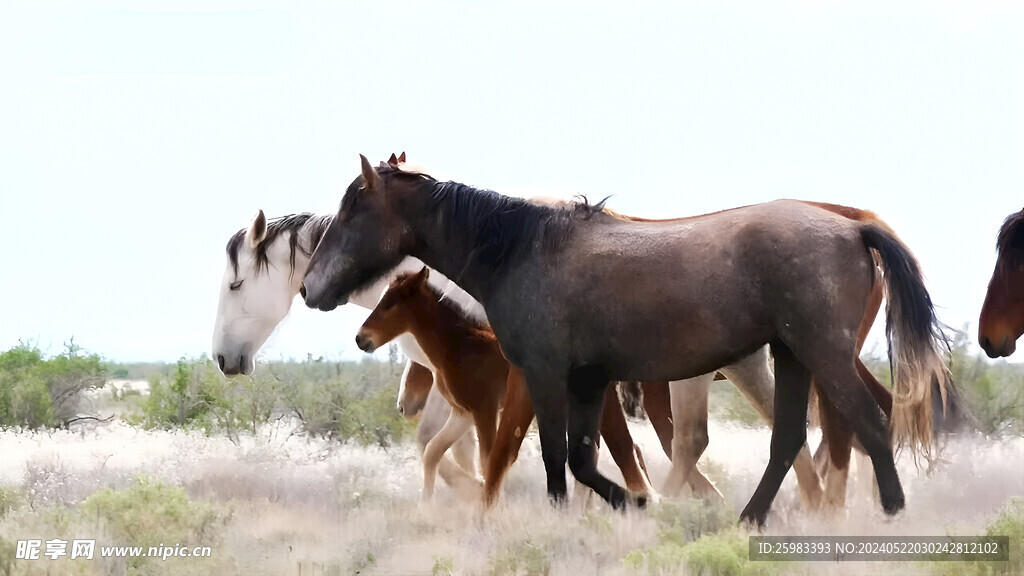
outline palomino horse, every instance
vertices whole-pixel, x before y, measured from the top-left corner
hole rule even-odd
[[[467,318],[466,313],[447,303],[442,296],[427,284],[429,269],[425,267],[418,273],[398,275],[358,332],[356,342],[360,349],[371,352],[402,334],[412,334],[434,366],[433,382],[453,407],[451,415],[443,428],[428,444],[424,454],[424,500],[429,500],[433,493],[433,479],[438,460],[448,447],[474,425],[479,439],[481,465],[486,465],[492,455],[500,409],[519,411],[520,407],[508,405],[506,397],[530,405],[524,394],[506,393],[506,388],[523,388],[522,381],[509,377],[509,368],[493,333],[485,323]],[[614,398],[606,402],[604,413],[613,417],[617,413],[622,423],[621,429],[613,424],[610,435],[604,425],[601,432],[607,438],[610,450],[631,489],[643,493],[653,493],[646,476],[634,456],[635,448],[628,433],[619,403]]]
[[[815,374],[820,395],[835,406],[872,459],[884,511],[895,514],[905,503],[882,414],[855,369],[856,336],[874,280],[871,248],[879,252],[888,290],[887,327],[891,337],[896,393],[930,402],[931,379],[946,380],[946,369],[939,352],[942,336],[916,260],[897,238],[877,224],[856,222],[796,201],[779,201],[673,222],[635,222],[612,216],[584,202],[570,207],[549,207],[384,166],[378,173],[363,156],[361,174],[352,182],[310,262],[303,284],[307,306],[331,310],[411,255],[452,278],[482,304],[507,359],[522,369],[537,418],[550,495],[556,502],[565,499],[565,461],[575,476],[617,508],[625,504],[628,494],[597,471],[593,448],[602,401],[609,380],[674,380],[694,377],[734,362],[769,343],[776,368],[775,419],[768,467],[741,518],[762,525],[782,480],[805,441],[807,405],[811,374]]]
[[[996,244],[998,257],[979,318],[979,343],[990,358],[1010,356],[1015,352],[1017,339],[1024,333],[1024,210],[1007,217],[999,230]]]

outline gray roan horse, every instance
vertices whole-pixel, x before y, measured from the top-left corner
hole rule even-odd
[[[454,280],[482,304],[507,358],[523,371],[537,416],[549,496],[561,502],[566,494],[565,461],[576,477],[616,507],[624,507],[629,494],[598,472],[593,448],[604,391],[610,380],[677,380],[704,374],[745,357],[767,343],[776,357],[775,419],[768,466],[740,519],[762,525],[783,479],[805,439],[809,383],[813,372],[823,398],[847,421],[874,464],[883,510],[894,515],[905,504],[882,414],[854,367],[857,333],[874,279],[871,249],[877,249],[887,281],[887,329],[897,398],[929,396],[932,379],[945,383],[947,372],[939,351],[943,337],[915,258],[895,236],[875,224],[856,222],[803,203],[785,200],[667,222],[628,222],[584,201],[564,207],[544,206],[381,164],[378,171],[362,156],[362,172],[347,189],[337,214],[312,257],[301,291],[308,306],[330,311],[411,254]]]

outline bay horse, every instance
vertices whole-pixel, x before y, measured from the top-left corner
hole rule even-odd
[[[811,373],[817,376],[820,395],[835,406],[872,459],[884,511],[893,515],[906,504],[881,413],[856,370],[856,335],[874,280],[871,249],[878,251],[887,282],[887,322],[897,394],[930,401],[931,380],[946,381],[946,369],[939,350],[943,337],[916,260],[901,241],[879,225],[858,223],[805,203],[782,200],[674,222],[633,222],[601,212],[603,207],[582,201],[566,207],[542,206],[469,186],[383,166],[378,172],[361,156],[361,174],[353,180],[309,264],[302,290],[307,306],[330,311],[410,255],[448,276],[481,303],[507,359],[523,371],[538,423],[550,498],[564,501],[566,460],[575,477],[616,507],[624,506],[628,494],[597,471],[593,448],[603,396],[610,380],[676,380],[700,375],[741,359],[766,344],[771,345],[776,369],[775,418],[768,467],[740,519],[763,526],[773,498],[806,437],[806,415]]]
[[[1007,216],[1000,228],[997,237],[997,261],[987,291],[979,319],[979,344],[990,358],[1011,356],[1016,350],[1016,342],[1024,332],[1024,210]]]

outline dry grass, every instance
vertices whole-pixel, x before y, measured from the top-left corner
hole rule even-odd
[[[0,518],[0,574],[43,574],[56,569],[85,575],[125,573],[124,562],[48,560],[10,562],[11,542],[28,538],[96,537],[98,544],[119,544],[82,513],[81,502],[101,488],[126,489],[140,471],[167,485],[183,487],[191,500],[210,504],[220,513],[213,564],[182,558],[143,563],[137,574],[187,574],[198,573],[283,575],[380,574],[685,574],[681,561],[698,553],[686,546],[694,525],[705,532],[701,553],[726,555],[746,538],[733,527],[737,513],[751,493],[765,464],[769,437],[767,430],[712,425],[710,446],[701,465],[727,496],[727,503],[710,508],[686,499],[668,500],[646,512],[614,513],[597,504],[584,515],[576,505],[559,511],[548,505],[537,439],[530,437],[507,481],[504,499],[497,509],[485,515],[441,484],[433,505],[419,505],[420,470],[418,457],[410,445],[387,451],[335,445],[291,434],[290,423],[269,426],[236,444],[225,438],[178,432],[142,431],[117,422],[72,432],[28,433],[0,432],[0,503],[7,502]],[[971,437],[951,441],[944,454],[948,461],[929,476],[903,461],[901,471],[909,508],[895,519],[886,519],[872,502],[870,486],[855,473],[851,479],[849,514],[829,520],[801,512],[791,474],[769,518],[768,534],[979,534],[1010,498],[1024,494],[1024,439],[992,440]],[[904,573],[926,573],[934,568],[922,565],[746,565],[741,573],[886,573],[897,568]],[[669,465],[649,428],[634,426],[657,486]],[[612,477],[619,477],[609,459],[602,459],[601,468]]]

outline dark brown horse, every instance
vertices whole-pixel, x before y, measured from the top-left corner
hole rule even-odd
[[[769,344],[776,360],[775,418],[769,464],[741,519],[763,524],[774,496],[805,438],[808,394],[812,372],[822,397],[833,404],[872,459],[884,510],[892,514],[904,507],[904,495],[896,471],[883,416],[855,369],[856,336],[874,280],[871,248],[879,252],[888,290],[887,329],[892,346],[896,394],[914,400],[929,395],[932,379],[946,380],[946,369],[939,352],[942,337],[915,258],[892,233],[872,223],[859,223],[802,202],[782,201],[740,208],[678,222],[650,223],[623,220],[583,202],[570,207],[548,207],[384,166],[379,172],[362,157],[362,172],[348,188],[335,218],[313,256],[303,284],[306,304],[327,311],[345,302],[352,292],[393,268],[406,255],[413,255],[451,278],[482,303],[507,359],[522,369],[538,421],[549,493],[557,502],[565,497],[565,461],[578,479],[617,507],[626,503],[626,492],[598,472],[593,449],[603,399],[609,380],[678,380],[710,372]]]
[[[427,444],[423,454],[424,476],[423,500],[431,500],[437,467],[445,451],[473,425],[477,431],[481,465],[490,470],[489,459],[504,462],[515,459],[505,452],[514,446],[516,451],[532,418],[532,408],[519,372],[511,373],[493,333],[487,325],[469,318],[447,302],[427,284],[429,269],[424,267],[419,273],[398,275],[357,333],[356,344],[364,351],[371,352],[407,332],[415,338],[434,366],[433,383],[452,407],[451,415],[443,427]],[[648,477],[642,467],[642,459],[631,438],[614,388],[609,387],[603,415],[601,429],[613,458],[619,466],[630,489],[642,495],[651,491]],[[504,404],[503,422],[508,415],[529,412],[526,422],[516,429],[503,424],[501,434],[517,437],[519,443],[500,438],[495,446],[499,412]],[[421,378],[418,387],[423,388],[425,379]]]
[[[979,320],[979,343],[989,357],[993,358],[1009,356],[1016,350],[1016,341],[1024,332],[1024,210],[1007,217],[999,231],[997,238],[998,259],[990,282]]]

